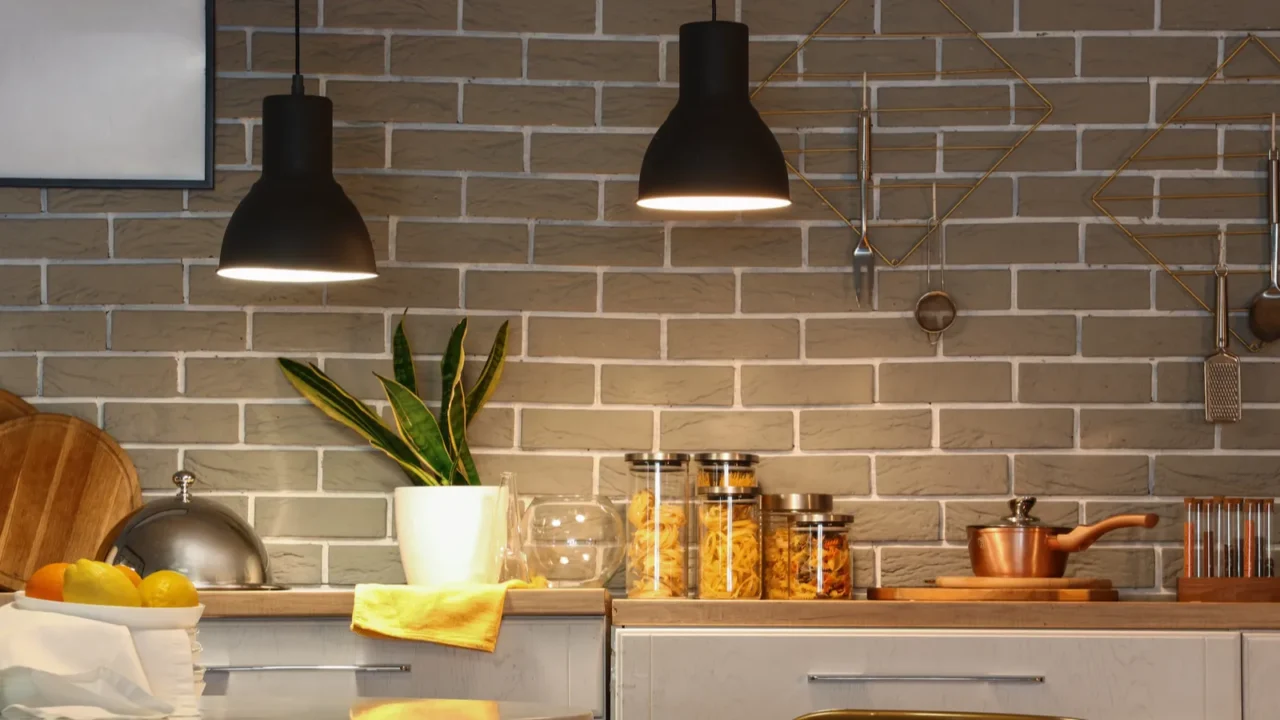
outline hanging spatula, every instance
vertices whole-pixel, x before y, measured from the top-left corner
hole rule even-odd
[[[1276,144],[1276,114],[1271,115],[1271,145],[1267,157],[1267,195],[1268,231],[1270,243],[1270,285],[1256,296],[1250,309],[1249,317],[1250,329],[1258,339],[1267,342],[1280,341],[1280,152]]]
[[[1229,351],[1227,270],[1225,236],[1220,231],[1218,239],[1218,262],[1215,268],[1216,295],[1214,313],[1214,324],[1216,352],[1205,360],[1204,371],[1205,419],[1211,423],[1232,423],[1241,420],[1241,372],[1239,358]]]

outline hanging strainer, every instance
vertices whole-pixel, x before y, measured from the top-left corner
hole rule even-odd
[[[945,228],[938,224],[936,201],[936,184],[933,188],[933,208],[930,220],[930,234],[926,247],[926,275],[928,291],[917,302],[914,315],[918,324],[928,335],[931,344],[936,344],[941,334],[952,325],[957,314],[956,304],[945,289]],[[940,253],[940,289],[934,289],[932,282],[932,247],[935,233],[939,237]]]

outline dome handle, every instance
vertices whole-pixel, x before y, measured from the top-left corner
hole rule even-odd
[[[178,472],[173,475],[172,482],[180,489],[177,496],[183,504],[191,502],[191,494],[190,489],[197,481],[195,476],[189,472],[184,470]]]

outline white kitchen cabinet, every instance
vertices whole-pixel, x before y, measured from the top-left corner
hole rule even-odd
[[[423,697],[522,701],[589,709],[598,717],[605,717],[607,628],[604,617],[511,617],[505,618],[494,654],[417,642],[369,639],[351,632],[349,619],[297,620],[205,620],[199,625],[200,664],[209,667],[246,667],[231,673],[211,672],[206,675],[206,695],[266,694],[275,697],[312,697],[319,695],[382,697]],[[408,672],[371,672],[315,669],[282,671],[246,669],[259,666],[314,666],[411,666]]]
[[[1243,635],[1243,695],[1245,720],[1274,720],[1280,716],[1280,633],[1270,632],[1250,632]]]
[[[613,720],[701,720],[708,717],[741,720],[787,720],[815,710],[841,708],[1027,713],[1097,720],[1233,720],[1241,717],[1241,639],[1237,632],[937,631],[830,629],[704,629],[616,628],[613,637]],[[1280,695],[1271,695],[1268,720],[1275,720]],[[1280,642],[1275,641],[1272,678],[1280,667]]]

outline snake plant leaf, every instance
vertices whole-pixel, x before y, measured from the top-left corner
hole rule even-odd
[[[416,370],[413,361],[411,347],[404,329],[404,317],[403,315],[393,335],[393,362],[395,379],[412,393],[418,394]]]
[[[499,329],[484,365],[473,387],[467,394],[466,399],[467,412],[466,423],[470,424],[489,400],[501,379],[507,353],[509,333],[509,322],[504,322]]]
[[[437,485],[447,481],[448,476],[430,471],[422,466],[416,452],[393,431],[366,405],[346,392],[334,381],[313,365],[304,364],[287,358],[279,358],[278,362],[286,378],[301,395],[329,417],[345,425],[362,436],[373,446],[397,462],[412,482],[421,485]]]
[[[407,387],[396,381],[375,374],[382,386],[392,409],[400,436],[411,443],[423,463],[441,478],[452,478],[454,471],[454,463],[447,448],[437,420],[423,401]]]
[[[470,452],[466,435],[467,419],[466,396],[460,376],[451,391],[453,400],[450,404],[448,413],[445,417],[448,433],[453,446],[453,454],[456,460],[454,475],[455,484],[479,485],[479,475]]]
[[[457,403],[464,403],[465,397],[463,391],[454,392],[456,387],[461,386],[464,360],[464,343],[468,325],[467,319],[463,318],[454,329],[442,358],[441,363],[442,386],[440,415],[441,423],[448,427],[453,405]],[[446,433],[447,447],[456,458],[456,447],[451,433]]]

